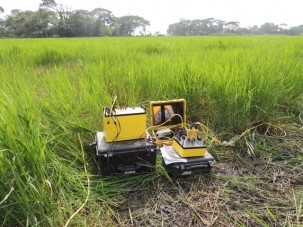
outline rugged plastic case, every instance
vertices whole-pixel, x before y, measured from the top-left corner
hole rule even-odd
[[[135,173],[149,172],[153,171],[156,163],[156,158],[158,150],[156,144],[145,139],[141,139],[125,141],[121,141],[110,143],[106,142],[105,137],[103,132],[98,132],[95,136],[95,141],[96,151],[95,158],[99,168],[99,174],[102,175],[128,174]]]
[[[169,174],[175,177],[186,176],[199,173],[210,173],[215,161],[214,157],[209,153],[208,154],[207,150],[204,157],[197,157],[187,158],[187,162],[176,162],[171,164],[165,165],[163,158],[162,161],[163,165]]]

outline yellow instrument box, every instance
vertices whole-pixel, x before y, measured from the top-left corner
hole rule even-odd
[[[205,156],[206,151],[207,153],[207,148],[205,144],[201,141],[196,139],[195,140],[191,140],[187,138],[184,138],[176,137],[173,142],[173,146],[176,152],[182,157],[196,157]]]
[[[105,137],[106,142],[113,142],[145,138],[146,130],[146,110],[141,107],[129,107],[125,108],[117,108],[112,111],[107,108],[104,109],[103,118],[103,129]]]

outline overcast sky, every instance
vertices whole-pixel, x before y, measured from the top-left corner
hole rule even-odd
[[[247,26],[260,25],[266,22],[272,22],[278,24],[285,23],[291,26],[295,26],[303,24],[303,0],[199,0],[113,0],[55,0],[68,6],[73,10],[80,9],[84,9],[91,10],[98,7],[107,9],[113,12],[114,16],[137,15],[143,17],[151,22],[151,27],[148,29],[152,32],[158,31],[165,33],[169,24],[178,22],[181,18],[188,19],[203,19],[212,17],[226,21],[239,21],[242,27]],[[5,14],[9,14],[12,9],[29,10],[37,10],[42,0],[1,0],[0,5],[5,9]]]

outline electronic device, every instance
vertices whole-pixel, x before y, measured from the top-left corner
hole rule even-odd
[[[150,102],[151,126],[148,128],[152,130],[153,137],[156,139],[156,142],[161,151],[162,157],[162,162],[166,170],[174,176],[181,176],[190,175],[194,173],[209,173],[215,162],[215,160],[211,154],[207,151],[207,147],[197,128],[196,128],[200,123],[193,124],[192,127],[187,128],[186,99],[174,99],[176,100],[160,101],[154,101]]]
[[[146,128],[146,110],[142,107],[116,107],[116,96],[110,107],[105,107],[103,113],[103,132],[98,132],[95,136],[95,159],[97,163],[100,175],[127,174],[134,173],[149,172],[155,169],[157,154],[161,148],[162,161],[164,168],[175,176],[183,176],[201,172],[210,172],[215,160],[212,155],[208,153],[206,144],[200,134],[197,126],[202,126],[202,123],[194,123],[187,129],[186,103],[186,99],[177,99],[165,101],[150,101],[150,115],[151,119],[150,127]]]
[[[175,137],[173,141],[173,146],[177,153],[182,157],[193,157],[204,156],[206,152],[207,148],[207,147],[202,139],[203,138],[198,137],[198,130],[196,129],[180,129]]]
[[[153,171],[155,167],[158,148],[154,141],[146,139],[146,110],[142,107],[118,107],[116,103],[117,101],[117,97],[115,97],[112,103],[111,107],[105,107],[103,111],[103,131],[96,133],[94,142],[91,144],[95,146],[95,158],[99,171],[99,175],[105,175],[126,174],[148,172]]]
[[[115,142],[136,139],[145,138],[146,124],[146,110],[141,107],[124,107],[116,108],[113,104],[112,108],[104,108],[103,115],[103,128],[106,140],[106,142]]]

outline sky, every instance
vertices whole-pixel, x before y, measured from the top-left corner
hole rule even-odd
[[[165,34],[169,25],[180,21],[180,19],[203,19],[212,17],[216,19],[227,21],[239,21],[242,27],[264,24],[266,22],[271,22],[277,24],[285,23],[290,26],[297,26],[303,24],[303,15],[302,11],[303,5],[303,0],[213,0],[126,0],[56,0],[56,2],[69,6],[71,10],[82,9],[91,10],[98,7],[107,9],[113,12],[114,15],[118,17],[128,15],[135,15],[140,16],[150,21],[151,25],[147,30],[153,33],[157,31],[161,33]],[[37,11],[42,0],[0,0],[0,4],[5,10],[4,15],[10,14],[11,9],[30,10]]]

